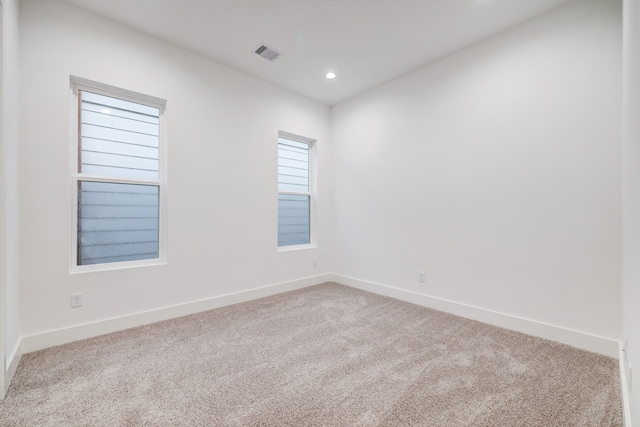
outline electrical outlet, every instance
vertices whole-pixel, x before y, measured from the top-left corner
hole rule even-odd
[[[313,267],[317,267],[317,258],[313,258],[312,263]]]
[[[425,282],[426,278],[425,273],[426,272],[420,271],[418,273],[418,281],[421,282]]]
[[[83,294],[81,293],[73,293],[75,294],[71,294],[71,307],[79,307],[83,305]]]

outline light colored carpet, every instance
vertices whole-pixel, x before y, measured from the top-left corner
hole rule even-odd
[[[331,283],[85,340],[24,355],[5,401],[0,404],[0,426],[475,426],[622,426],[622,415],[617,361],[603,356]]]

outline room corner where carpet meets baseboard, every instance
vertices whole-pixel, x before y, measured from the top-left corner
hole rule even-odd
[[[375,293],[459,316],[557,342],[618,359],[619,342],[614,340],[564,328],[557,326],[493,311],[452,301],[429,296],[386,285],[340,275],[332,274],[330,279],[336,283]]]
[[[25,354],[47,348],[123,330],[156,322],[180,317],[261,298],[285,292],[321,284],[332,280],[329,273],[316,276],[254,288],[243,291],[157,309],[115,318],[106,319],[70,327],[47,331],[22,337],[21,352]]]

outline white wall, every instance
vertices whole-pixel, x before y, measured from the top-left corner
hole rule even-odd
[[[23,0],[20,15],[21,104],[20,209],[21,256],[20,334],[28,338],[54,331],[285,282],[331,273],[457,302],[613,340],[620,337],[621,222],[620,217],[621,13],[619,0],[579,0],[332,108],[331,118],[328,107],[55,0]],[[69,177],[69,74],[166,99],[169,137],[168,264],[163,266],[69,275],[71,208]],[[278,253],[276,246],[276,139],[278,129],[318,139],[319,171],[318,249]],[[70,309],[70,293],[84,292],[84,307]],[[417,270],[426,270],[427,284],[417,283]]]
[[[581,0],[549,13],[340,104],[332,108],[332,144],[335,216],[335,273],[367,282],[440,298],[614,340],[620,337],[621,223],[621,171],[620,148],[621,86],[621,2]],[[418,283],[418,270],[426,271],[426,284]]]
[[[19,191],[18,158],[19,136],[19,111],[17,107],[19,103],[18,7],[18,0],[3,0],[2,51],[3,56],[2,67],[3,90],[2,95],[2,118],[1,173],[2,197],[0,219],[2,249],[0,265],[2,274],[0,287],[3,291],[0,307],[0,315],[4,316],[4,335],[5,353],[3,358],[6,364],[3,369],[11,371],[16,369],[19,356],[20,331],[19,326],[19,297],[20,293],[19,282]],[[12,378],[10,372],[6,379]]]
[[[630,387],[630,400],[633,423],[640,426],[640,224],[640,3],[635,0],[624,0],[624,87],[623,164],[623,286],[622,290],[623,300],[623,333],[628,337],[628,351],[622,362],[629,377],[629,364],[634,368],[633,383]]]
[[[331,200],[329,190],[329,107],[285,90],[55,0],[28,0],[21,3],[22,139],[20,170],[21,188],[21,333],[26,336],[252,289],[330,273]],[[71,197],[69,174],[69,78],[70,74],[167,100],[168,154],[168,264],[161,266],[70,275]],[[318,140],[318,249],[277,253],[277,141],[278,129]],[[70,293],[84,292],[84,307],[70,309]],[[318,267],[312,267],[312,258],[318,259]]]
[[[4,386],[6,369],[5,332],[6,292],[6,278],[5,274],[6,252],[6,241],[5,232],[6,227],[5,210],[6,202],[4,196],[5,192],[2,178],[0,181],[0,385]],[[4,171],[5,167],[4,162],[4,95],[4,38],[4,6],[2,0],[0,0],[0,176],[4,178]],[[5,392],[4,388],[1,389],[0,396],[4,396]]]

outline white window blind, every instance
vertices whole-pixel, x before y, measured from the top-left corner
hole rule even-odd
[[[159,187],[151,185],[126,184],[86,181],[80,181],[78,191],[78,265],[84,265],[145,259],[159,257]]]
[[[80,172],[85,174],[134,179],[157,180],[159,167],[159,109],[140,104],[81,90],[81,133]]]
[[[83,88],[77,91],[78,101],[78,135],[76,188],[77,212],[76,262],[77,266],[153,259],[160,258],[160,210],[161,202],[160,129],[161,111],[158,107],[121,98]]]
[[[310,240],[311,209],[310,176],[310,148],[309,143],[301,142],[280,137],[278,143],[278,246],[287,246],[309,244]]]

